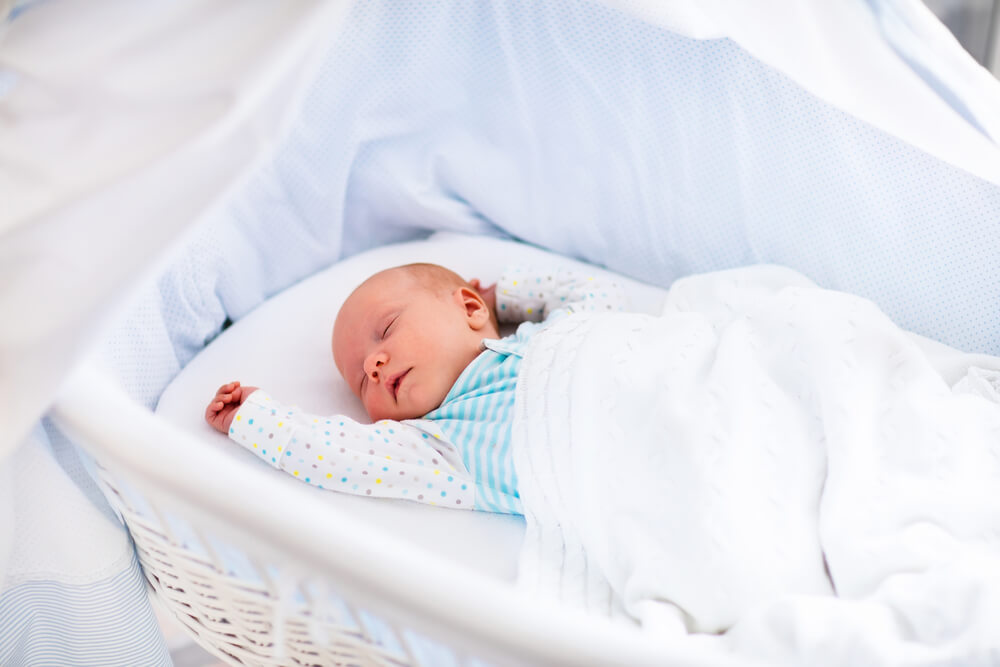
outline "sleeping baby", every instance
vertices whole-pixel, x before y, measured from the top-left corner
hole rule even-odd
[[[509,268],[497,285],[483,286],[478,279],[467,281],[443,266],[415,263],[376,273],[347,298],[337,317],[332,336],[333,357],[339,372],[362,402],[373,424],[362,424],[341,415],[317,416],[280,404],[263,390],[233,382],[222,386],[205,411],[207,422],[273,466],[318,487],[366,496],[401,498],[447,507],[518,514],[522,512],[511,450],[511,419],[519,367],[526,342],[541,329],[571,312],[620,310],[625,298],[618,284],[569,270],[534,272],[518,267]],[[513,335],[500,338],[500,323],[521,323]]]
[[[861,662],[814,654],[793,663],[888,664],[882,651],[948,637],[995,637],[995,616],[978,613],[983,600],[1000,609],[1000,371],[1000,359],[962,353],[902,330],[868,300],[819,287],[788,268],[758,265],[679,279],[671,286],[659,315],[624,312],[620,285],[569,271],[536,273],[514,268],[489,287],[434,265],[416,264],[383,271],[368,279],[349,296],[335,320],[332,345],[335,363],[374,423],[360,424],[344,416],[317,416],[280,404],[264,391],[234,382],[221,387],[204,414],[209,423],[268,463],[312,485],[364,496],[400,498],[447,507],[525,515],[526,529],[518,575],[527,588],[600,613],[627,614],[652,630],[758,636],[760,627],[801,626],[835,633],[851,627],[877,651]],[[892,619],[924,616],[935,622],[912,630]],[[502,322],[521,322],[514,335],[499,336]],[[977,657],[974,642],[958,654]]]

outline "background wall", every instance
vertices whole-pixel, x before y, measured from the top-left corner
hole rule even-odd
[[[1000,0],[924,0],[925,4],[936,14],[977,61],[1000,78]]]

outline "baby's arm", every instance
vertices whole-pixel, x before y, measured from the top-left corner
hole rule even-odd
[[[515,265],[507,268],[496,287],[496,312],[500,322],[542,321],[554,311],[564,309],[573,312],[593,311],[598,312],[611,312],[624,310],[627,305],[627,298],[621,285],[616,281],[572,269],[545,270]]]
[[[336,415],[323,417],[306,413],[295,407],[281,405],[261,389],[250,392],[240,392],[241,404],[230,413],[226,431],[229,437],[272,466],[314,486],[364,496],[399,498],[459,509],[474,509],[474,484],[459,455],[428,420],[411,420],[401,422],[383,420],[374,424],[362,424],[344,416]],[[208,413],[222,403],[221,414],[233,404],[217,395],[206,414],[206,419],[215,426]],[[220,388],[220,394],[234,394],[238,386],[227,392],[231,383]]]

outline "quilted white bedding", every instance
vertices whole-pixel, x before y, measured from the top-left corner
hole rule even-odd
[[[515,453],[528,527],[519,567],[522,586],[599,613],[635,620],[654,632],[726,633],[703,639],[767,661],[803,664],[968,664],[1000,661],[1000,374],[1000,358],[960,353],[901,330],[867,300],[818,288],[789,269],[763,266],[689,277],[672,286],[662,315],[577,316],[561,320],[536,337],[524,361],[514,429]]]

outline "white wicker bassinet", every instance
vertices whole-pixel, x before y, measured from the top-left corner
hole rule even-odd
[[[524,596],[509,586],[439,560],[349,516],[315,506],[305,485],[281,486],[253,465],[237,466],[139,406],[98,370],[83,368],[67,384],[53,417],[107,466],[100,469],[106,491],[133,535],[145,576],[158,599],[209,651],[236,665],[436,665],[495,664],[566,665],[727,665],[731,658],[697,649],[686,641],[663,643],[634,629]],[[228,466],[225,485],[204,471]],[[251,497],[229,493],[229,486],[256,490]],[[196,456],[200,466],[189,465]]]

